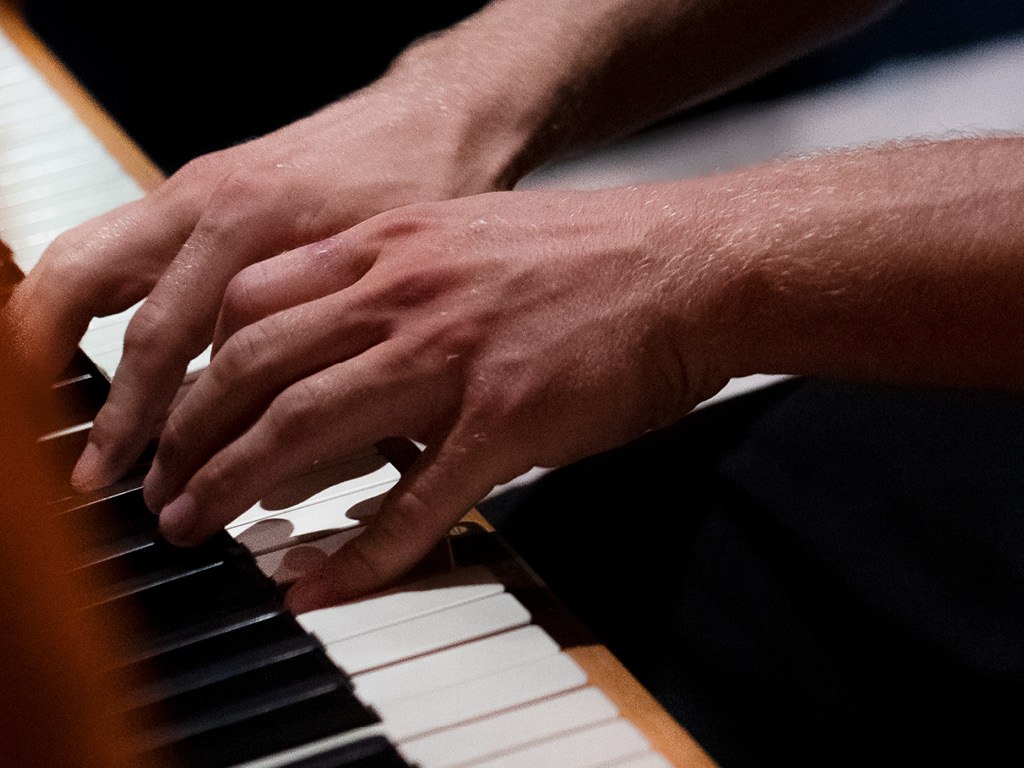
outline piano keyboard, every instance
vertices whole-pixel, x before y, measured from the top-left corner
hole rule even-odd
[[[461,524],[437,554],[444,564],[380,595],[294,617],[283,608],[281,590],[355,535],[400,474],[388,457],[370,451],[301,478],[249,510],[209,544],[190,550],[174,549],[161,540],[139,490],[145,462],[123,482],[88,496],[74,495],[67,484],[53,492],[54,513],[80,529],[86,552],[75,568],[90,586],[86,616],[135,616],[124,664],[108,673],[126,684],[121,713],[134,728],[132,748],[139,758],[164,757],[181,766],[424,768],[556,766],[563,768],[663,768],[670,763],[604,692],[590,682],[576,655],[554,639],[547,620],[562,614],[515,558],[474,523]],[[0,31],[0,232],[22,272],[32,268],[50,241],[63,230],[142,194],[141,189],[5,34]],[[55,387],[61,407],[49,418],[39,444],[67,477],[118,362],[129,312],[94,321],[81,344],[82,352]],[[670,720],[665,738],[676,765],[710,765],[707,756]],[[15,35],[28,35],[15,17],[0,7],[5,27]],[[665,713],[629,688],[638,710]],[[0,281],[10,284],[19,274],[7,264]]]
[[[7,35],[0,34],[0,233],[13,253],[14,262],[26,273],[35,265],[50,242],[62,232],[107,211],[143,196],[143,190],[22,54]],[[107,376],[112,376],[120,360],[123,335],[137,306],[113,316],[93,320],[80,346]],[[190,364],[191,372],[209,363],[208,350]]]

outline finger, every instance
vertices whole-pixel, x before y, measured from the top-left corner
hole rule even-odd
[[[215,356],[227,340],[241,329],[282,310],[315,300],[348,287],[364,276],[373,263],[377,250],[358,246],[356,240],[346,232],[293,250],[248,266],[233,277],[226,289],[214,332],[213,349]]]
[[[44,375],[51,377],[64,368],[71,358],[91,319],[123,311],[143,298],[154,285],[163,269],[182,245],[193,222],[191,207],[176,194],[155,194],[116,209],[58,237],[15,290],[6,309],[17,335],[16,342],[24,358],[35,364]]]
[[[510,460],[477,445],[470,435],[457,429],[438,447],[429,447],[386,497],[380,510],[368,523],[365,531],[327,559],[319,570],[300,579],[287,593],[286,599],[289,610],[299,613],[334,604],[384,588],[407,572],[447,535],[452,525],[460,519],[508,473],[503,468]]]
[[[88,444],[73,473],[72,481],[79,490],[95,489],[113,482],[132,465],[163,421],[189,363],[209,343],[218,308],[228,281],[243,266],[288,248],[294,235],[282,205],[283,189],[253,189],[254,181],[231,177],[210,201],[210,212],[201,219],[179,253],[130,322],[125,337],[123,354],[106,403],[96,418]]]
[[[145,498],[150,508],[158,510],[181,490],[190,477],[217,452],[259,419],[274,399],[290,386],[315,373],[347,360],[383,341],[388,329],[376,316],[361,311],[338,293],[310,304],[292,307],[246,327],[234,334],[214,357],[188,393],[170,415],[160,437],[158,449],[145,484]]]
[[[309,470],[325,458],[349,455],[390,435],[416,433],[447,404],[439,400],[441,388],[427,378],[409,375],[408,351],[400,341],[384,343],[349,361],[297,382],[279,395],[256,423],[201,467],[186,485],[183,492],[160,511],[160,530],[174,543],[186,545],[201,543],[252,506],[283,482]]]

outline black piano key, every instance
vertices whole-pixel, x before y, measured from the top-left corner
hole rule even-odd
[[[124,665],[109,672],[131,699],[126,706],[155,701],[229,677],[246,668],[253,668],[281,654],[316,646],[318,642],[301,628],[289,612],[265,614],[226,630],[168,650],[155,656]]]
[[[93,421],[106,397],[108,389],[107,383],[90,375],[86,375],[67,380],[59,386],[52,389],[52,407],[47,410],[39,427],[41,436],[72,428]]]
[[[185,652],[191,647],[206,643],[231,642],[223,638],[242,628],[269,620],[286,612],[280,599],[276,595],[252,605],[244,605],[231,608],[220,615],[197,618],[179,626],[167,628],[162,631],[147,630],[133,626],[131,635],[121,652],[119,662],[108,673],[116,675],[118,670],[137,665],[141,667],[151,662],[159,663],[160,657],[180,651]]]
[[[321,647],[312,637],[300,635],[294,635],[258,645],[239,648],[219,658],[198,662],[192,667],[180,670],[175,674],[165,674],[158,677],[152,676],[147,680],[140,678],[133,687],[121,686],[126,692],[126,697],[120,708],[135,710],[159,702],[180,701],[184,695],[211,689],[228,681],[236,681],[255,674],[260,675],[273,666],[308,653],[319,651]]]
[[[53,489],[47,489],[50,497],[47,501],[55,502],[75,496],[75,490],[71,485],[70,480],[72,471],[88,440],[88,428],[64,434],[41,441],[38,445],[43,455],[42,459],[46,466],[50,467],[55,481]]]
[[[144,503],[141,489],[134,489],[104,499],[74,507],[59,514],[61,524],[74,528],[86,552],[127,539],[132,539],[140,543],[154,539],[158,526],[158,517],[149,510]],[[109,554],[115,554],[117,550],[113,548]],[[103,555],[97,552],[97,559]]]
[[[99,543],[79,553],[75,553],[76,557],[73,566],[75,570],[92,567],[150,547],[160,539],[159,531],[154,529],[118,538],[110,542]]]
[[[113,591],[102,601],[89,606],[86,610],[102,622],[115,625],[125,617],[139,628],[135,638],[144,643],[160,638],[191,622],[200,624],[212,622],[233,610],[265,606],[280,601],[276,586],[247,558],[225,557],[216,563],[175,574],[166,580],[137,589],[131,584],[127,590]]]
[[[317,755],[304,758],[281,766],[281,768],[410,768],[408,764],[399,754],[388,740],[381,736],[376,736],[334,748]]]
[[[104,491],[83,495],[78,493],[72,486],[70,481],[72,472],[88,440],[90,429],[84,428],[52,437],[48,437],[37,444],[42,453],[41,461],[51,469],[56,481],[53,488],[49,492],[50,497],[47,502],[65,507],[76,506],[83,500],[89,501],[103,498],[110,494]],[[126,474],[127,481],[116,486],[141,487],[142,481],[155,453],[155,442],[149,444],[143,453]]]
[[[231,553],[216,544],[208,544],[187,548],[180,548],[170,544],[156,532],[151,534],[134,537],[133,542],[137,545],[128,547],[112,545],[106,550],[120,550],[118,555],[101,557],[83,565],[76,571],[90,588],[90,596],[98,601],[111,599],[138,592],[178,579],[185,578],[200,570],[220,565]],[[94,554],[107,554],[102,550],[95,550]]]
[[[380,718],[353,695],[341,677],[328,674],[318,678],[303,680],[251,699],[238,706],[206,714],[204,718],[188,723],[154,727],[140,734],[134,752],[144,765],[147,759],[185,767],[222,768],[275,753],[324,738],[378,723]]]
[[[222,712],[240,710],[253,705],[260,699],[272,695],[274,691],[288,689],[302,681],[318,681],[326,677],[333,679],[338,671],[319,645],[314,642],[302,644],[293,641],[280,643],[275,647],[263,649],[271,653],[254,651],[236,658],[233,665],[222,664],[215,670],[224,676],[219,679],[206,679],[205,683],[154,701],[123,710],[124,720],[129,727],[144,728],[154,723],[163,723],[189,732],[212,716],[219,717]]]
[[[56,378],[54,388],[59,389],[64,385],[86,377],[92,377],[98,386],[104,387],[109,392],[109,384],[89,357],[80,350],[78,350],[68,365]]]
[[[116,708],[139,730],[139,758],[176,756],[182,766],[225,767],[379,723],[377,715],[354,696],[350,679],[329,660],[318,641],[306,633],[283,607],[280,591],[257,567],[249,554],[224,532],[207,546],[177,549],[159,537],[157,517],[146,508],[139,487],[154,453],[152,444],[127,481],[83,497],[70,487],[69,476],[88,438],[88,429],[72,429],[93,419],[109,390],[108,382],[89,359],[80,352],[52,387],[60,407],[45,428],[48,434],[70,430],[39,443],[65,480],[53,494],[57,513],[83,530],[86,546],[76,567],[94,587],[91,607],[84,609],[99,621],[113,620],[131,628],[118,667],[105,672],[121,683],[127,697]],[[409,768],[387,740],[377,736],[297,762],[295,768]]]
[[[47,502],[60,508],[65,509],[108,497],[120,489],[132,489],[139,488],[151,462],[155,451],[155,446],[149,445],[144,453],[126,473],[124,481],[120,481],[109,488],[85,494],[78,493],[71,484],[71,474],[89,438],[90,428],[82,428],[55,436],[48,436],[37,443],[41,456],[41,462],[50,469],[55,482],[53,488],[49,489]]]

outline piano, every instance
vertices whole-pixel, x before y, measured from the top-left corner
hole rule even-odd
[[[125,480],[89,495],[73,494],[67,479],[119,361],[121,338],[133,310],[92,322],[75,360],[54,385],[36,392],[39,402],[56,403],[28,423],[33,443],[53,479],[36,495],[46,526],[36,525],[40,537],[56,525],[74,546],[33,546],[24,551],[59,560],[48,577],[71,604],[59,663],[67,666],[64,695],[89,699],[91,690],[117,692],[100,701],[94,730],[111,737],[117,764],[255,768],[540,768],[655,768],[714,765],[710,758],[611,655],[583,629],[477,512],[471,513],[411,576],[385,593],[293,617],[283,606],[281,589],[350,539],[415,454],[415,447],[396,440],[292,482],[243,515],[212,541],[196,549],[176,549],[162,541],[140,495],[145,458]],[[162,175],[33,35],[9,4],[0,3],[0,236],[10,250],[0,255],[0,301],[60,232],[157,186]],[[107,631],[104,648],[71,642],[94,627]],[[40,611],[53,609],[53,590],[40,592]],[[68,729],[84,708],[68,708]]]

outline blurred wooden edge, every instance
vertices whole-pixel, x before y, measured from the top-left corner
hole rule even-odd
[[[679,768],[716,765],[682,726],[673,719],[605,646],[595,642],[572,646],[566,650],[586,672],[592,684],[600,688],[616,705],[624,717],[631,721],[647,736],[653,747]],[[35,36],[20,17],[10,0],[0,0],[0,25],[27,58],[65,99],[84,124],[88,126],[128,173],[147,191],[154,189],[164,178],[162,172],[134,143],[118,124],[100,107],[51,52]],[[401,471],[407,467],[419,452],[412,444],[404,441],[388,441],[384,447],[385,454]],[[478,511],[472,510],[465,519],[496,536],[493,528]],[[540,580],[530,571],[531,577],[540,585]]]
[[[110,708],[120,697],[108,679],[98,673],[118,661],[117,644],[122,627],[82,620],[82,606],[86,604],[85,587],[69,574],[69,563],[76,562],[77,532],[60,525],[45,503],[45,489],[54,487],[52,469],[46,466],[35,446],[36,426],[49,403],[40,394],[46,387],[34,386],[18,365],[10,343],[11,335],[0,319],[0,517],[3,527],[0,555],[3,570],[0,593],[0,765],[53,768],[125,768],[136,763],[124,752],[125,730]]]

